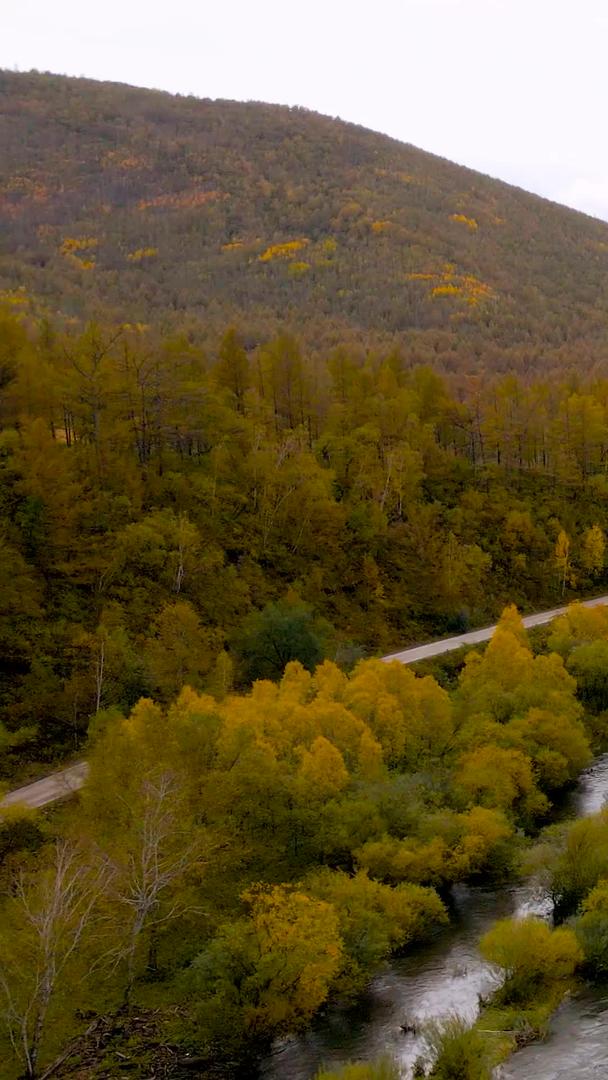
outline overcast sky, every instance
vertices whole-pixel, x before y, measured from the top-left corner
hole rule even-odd
[[[304,0],[98,0],[0,0],[0,67],[42,70],[114,80],[200,96],[297,104],[365,125],[608,220],[608,0]]]

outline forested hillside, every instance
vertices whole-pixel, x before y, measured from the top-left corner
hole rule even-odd
[[[208,355],[184,336],[95,326],[67,331],[6,312],[0,320],[0,524],[4,546],[0,569],[0,716],[9,750],[0,763],[6,776],[23,757],[44,758],[80,748],[91,716],[106,706],[131,707],[143,692],[168,702],[185,684],[219,691],[261,677],[278,678],[286,661],[297,657],[311,668],[325,655],[349,665],[360,655],[390,651],[409,642],[492,621],[506,601],[537,609],[581,592],[606,591],[608,382],[595,380],[574,390],[568,381],[540,381],[526,385],[511,377],[478,386],[469,402],[461,403],[431,369],[410,366],[398,352],[366,358],[343,346],[316,360],[289,335],[279,334],[248,356],[235,330],[227,330]]]
[[[143,692],[168,702],[185,684],[214,691],[280,673],[295,656],[312,668],[324,655],[343,663],[493,618],[508,601],[529,609],[604,587],[608,494],[608,383],[591,369],[603,366],[608,226],[369,132],[297,109],[175,98],[165,94],[54,76],[0,74],[1,211],[0,268],[0,526],[3,536],[0,689],[4,773],[81,748],[90,717],[109,705],[129,709]]]
[[[203,343],[234,321],[242,325],[250,348],[268,337],[279,323],[298,332],[315,350],[342,341],[368,346],[402,344],[411,358],[458,372],[586,369],[604,362],[608,337],[608,226],[383,136],[303,110],[260,104],[197,100],[118,85],[44,75],[0,72],[0,288],[38,313],[186,329]]]

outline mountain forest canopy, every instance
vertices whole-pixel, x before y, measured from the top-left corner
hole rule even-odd
[[[271,336],[278,322],[299,334],[314,351],[343,342],[366,347],[405,346],[411,359],[461,373],[587,371],[604,362],[607,337],[608,225],[381,135],[297,108],[198,99],[88,80],[0,71],[0,289],[25,299],[38,314],[185,329],[204,342],[235,321],[244,327],[250,347]]]
[[[129,709],[143,692],[169,701],[185,684],[212,691],[279,674],[290,659],[312,668],[324,655],[349,666],[361,657],[493,619],[509,601],[529,610],[584,591],[600,591],[606,580],[608,380],[601,375],[604,242],[608,226],[340,121],[273,106],[200,101],[83,80],[0,73],[2,157],[0,267],[0,532],[3,542],[0,685],[4,775],[81,748],[90,717],[109,705]]]

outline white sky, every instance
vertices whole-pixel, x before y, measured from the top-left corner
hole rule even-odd
[[[608,220],[608,141],[606,131],[608,100],[608,0],[304,0],[50,0],[0,0],[0,67],[43,70],[113,80],[200,96],[297,104],[364,125]]]

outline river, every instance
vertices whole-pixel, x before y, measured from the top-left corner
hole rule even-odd
[[[371,1060],[387,1054],[399,1063],[403,1078],[410,1077],[414,1062],[425,1050],[423,1035],[401,1031],[401,1024],[417,1024],[455,1014],[474,1020],[477,1014],[479,994],[486,995],[497,985],[495,975],[476,950],[480,936],[499,918],[514,914],[551,916],[551,903],[529,885],[516,885],[509,888],[492,889],[480,887],[455,886],[452,891],[450,926],[436,933],[430,941],[395,960],[373,980],[364,996],[352,1007],[331,1007],[319,1016],[304,1036],[279,1042],[259,1070],[259,1080],[311,1080],[321,1066],[337,1067],[348,1061]],[[608,987],[604,992],[588,990],[562,1006],[555,1019],[549,1039],[518,1052],[500,1072],[504,1080],[587,1080],[608,1074]],[[568,816],[584,816],[599,810],[608,794],[608,754],[604,754],[584,772],[569,799]]]

